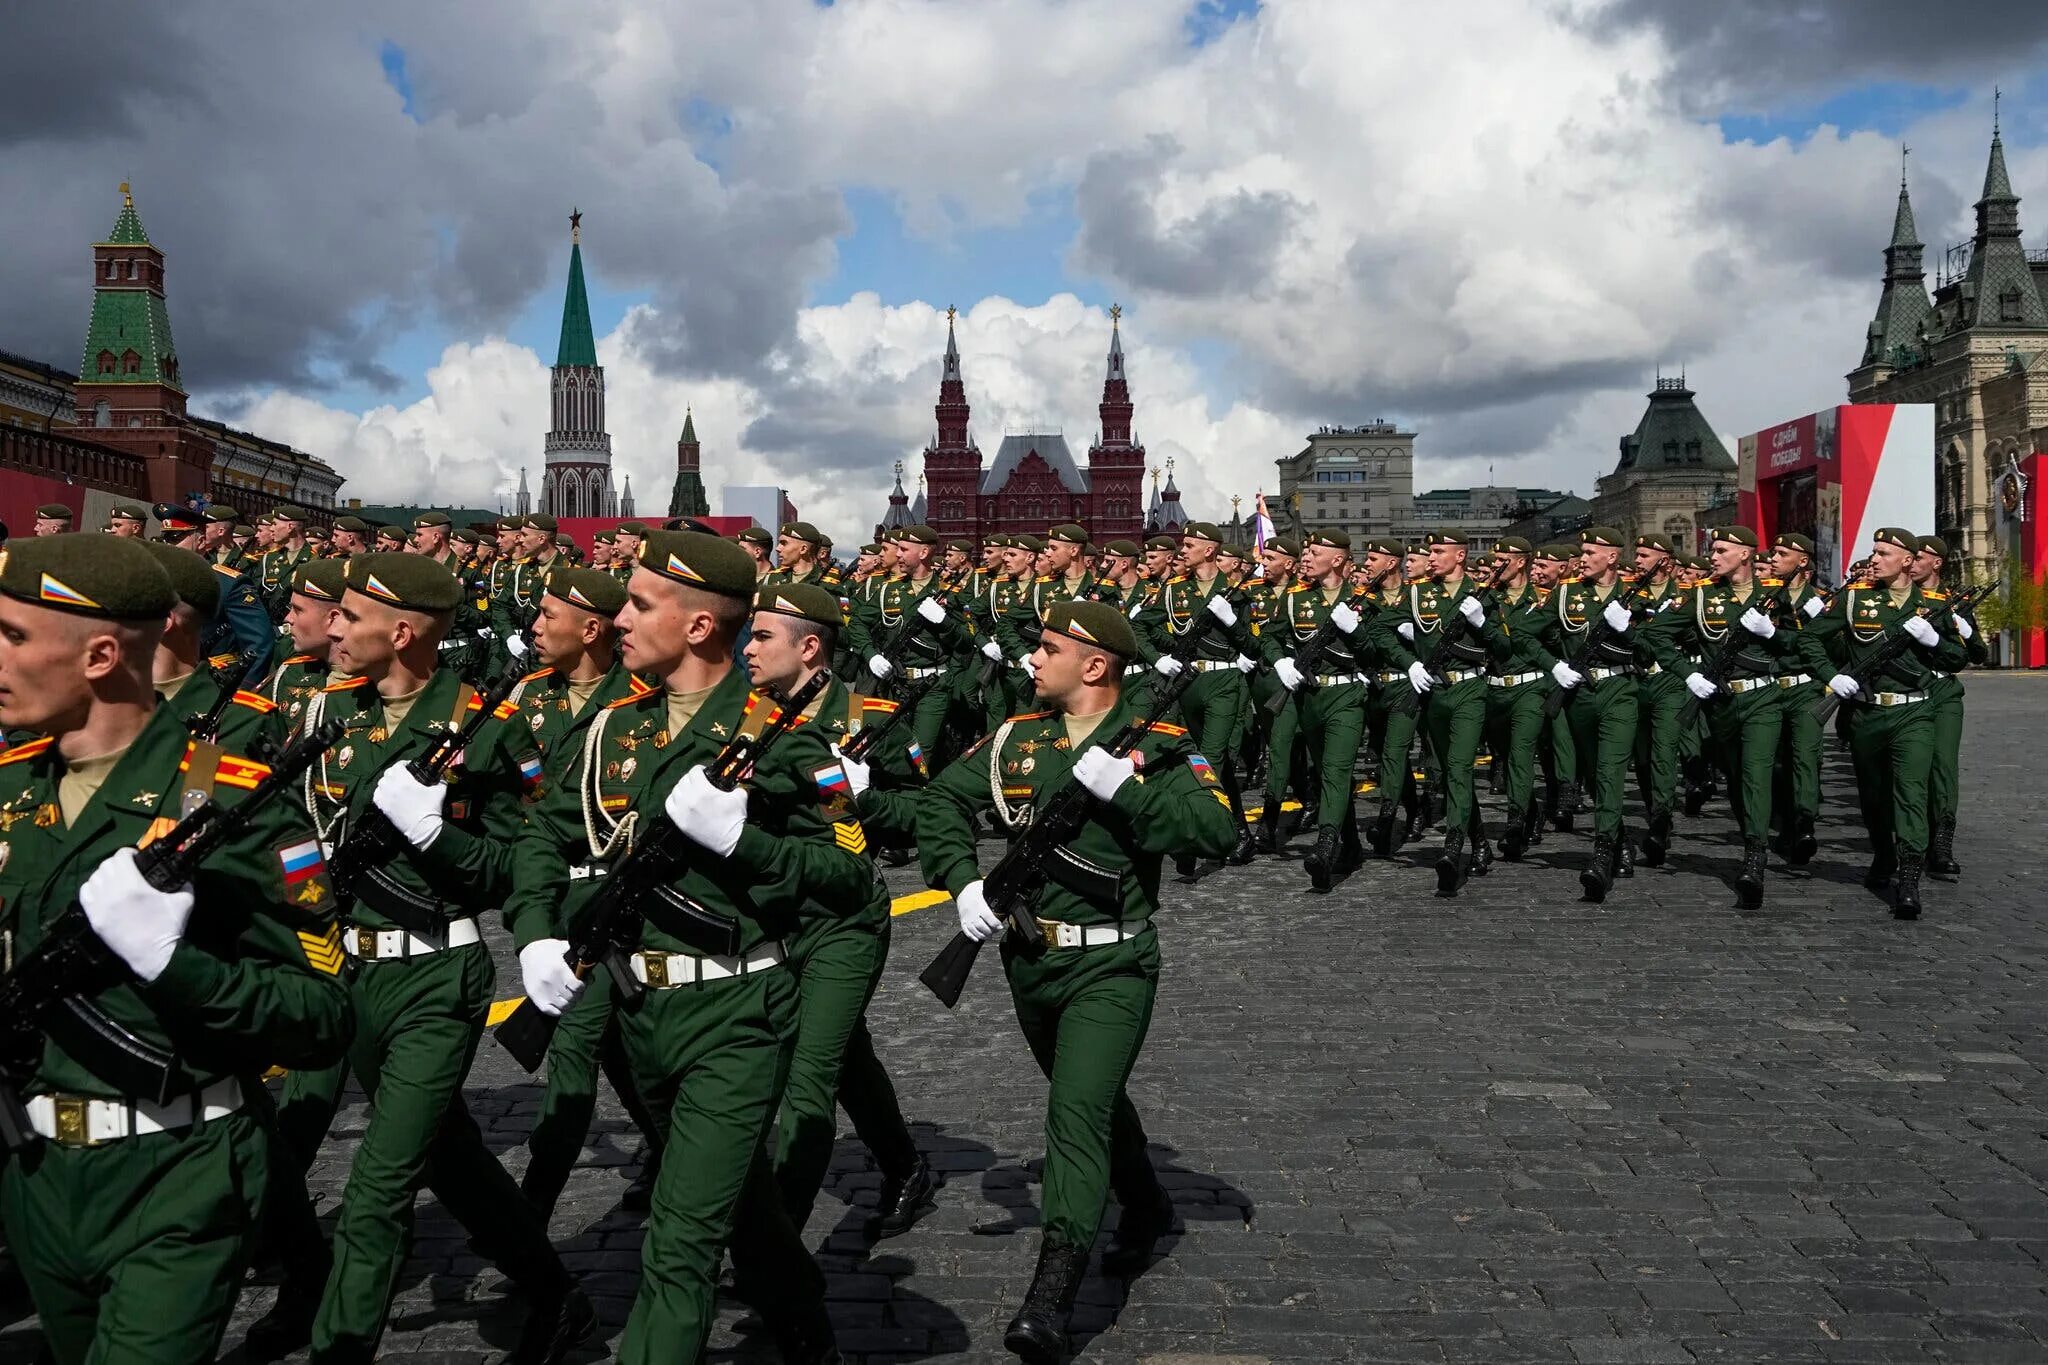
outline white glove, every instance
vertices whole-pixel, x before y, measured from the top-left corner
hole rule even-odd
[[[729,857],[735,849],[745,825],[747,798],[744,790],[721,791],[710,783],[702,765],[689,769],[671,788],[664,802],[664,812],[681,832],[707,850],[721,857]]]
[[[582,992],[586,984],[572,969],[567,960],[569,946],[564,939],[548,938],[529,943],[518,955],[524,993],[537,1009],[549,1016],[560,1016]]]
[[[1413,689],[1419,694],[1427,694],[1433,686],[1427,670],[1423,663],[1419,660],[1410,664],[1407,670],[1407,675]]]
[[[1036,667],[1030,655],[1019,656],[1015,664],[1023,670],[1034,683],[1036,678]]]
[[[982,644],[981,651],[987,658],[993,661],[1000,661],[1003,657],[1001,647],[995,639],[988,639]]]
[[[1821,598],[1817,595],[1809,598],[1801,609],[1809,619],[1816,618],[1825,610],[1825,605]]]
[[[894,664],[883,656],[877,654],[870,657],[867,665],[871,674],[879,680],[885,680],[894,675],[897,670]]]
[[[1304,683],[1304,676],[1296,663],[1290,658],[1281,658],[1275,665],[1275,673],[1286,689],[1290,691],[1298,690]]]
[[[843,753],[839,745],[834,744],[829,747],[846,776],[851,793],[856,800],[871,787],[871,768],[868,763],[850,758]]]
[[[1956,615],[1953,619],[1955,626],[1960,638],[1966,642],[1973,638],[1975,630],[1968,619],[1960,615]]]
[[[1914,616],[1903,622],[1903,629],[1910,637],[1921,645],[1931,647],[1937,644],[1939,638],[1935,628],[1922,617]]]
[[[1602,615],[1609,628],[1618,633],[1627,631],[1632,623],[1632,615],[1629,609],[1619,600],[1610,600],[1603,609]]]
[[[78,900],[94,933],[143,981],[152,981],[163,972],[181,939],[195,901],[190,887],[166,893],[151,886],[136,867],[137,849],[120,848],[99,864],[79,889]]]
[[[1096,798],[1104,802],[1111,802],[1120,788],[1135,773],[1135,762],[1128,756],[1118,759],[1099,747],[1084,752],[1073,766],[1073,777]]]
[[[1356,631],[1360,623],[1360,618],[1356,610],[1347,603],[1339,602],[1332,607],[1328,617],[1340,632],[1348,636]]]
[[[1716,685],[1697,671],[1688,674],[1685,680],[1686,686],[1693,696],[1701,700],[1705,700],[1711,697],[1717,689]]]
[[[1484,622],[1484,606],[1475,596],[1467,595],[1458,604],[1457,609],[1459,613],[1471,626],[1476,627]]]
[[[1568,662],[1558,661],[1551,670],[1551,675],[1562,688],[1568,689],[1578,686],[1583,680],[1583,675],[1571,667]]]
[[[1412,643],[1414,638],[1414,627],[1412,621],[1403,621],[1397,625],[1396,631],[1403,640]]]
[[[523,638],[517,634],[511,634],[506,637],[505,644],[508,653],[515,659],[524,659],[528,652],[528,648]]]
[[[1207,611],[1225,626],[1235,625],[1238,614],[1225,597],[1219,594],[1208,598],[1205,605]]]
[[[983,881],[977,880],[964,887],[956,898],[956,904],[961,932],[977,943],[986,941],[1002,932],[1003,924],[986,903]]]
[[[443,783],[422,784],[402,765],[393,765],[380,775],[372,795],[373,806],[387,818],[415,849],[424,851],[433,843],[443,828],[443,808],[447,788]]]
[[[1162,655],[1155,663],[1154,668],[1161,676],[1171,679],[1183,671],[1184,666],[1180,660],[1170,655]]]
[[[1745,630],[1762,639],[1770,639],[1776,634],[1776,626],[1772,620],[1752,607],[1746,609],[1740,619],[1740,623]]]
[[[1827,687],[1830,692],[1842,699],[1852,699],[1860,693],[1861,687],[1852,676],[1845,674],[1838,674],[1829,680]]]
[[[1247,655],[1239,654],[1235,661],[1235,666],[1242,674],[1249,675],[1256,670],[1256,661]]]
[[[933,625],[940,624],[945,618],[945,608],[936,598],[926,597],[919,604],[917,612],[920,618]]]

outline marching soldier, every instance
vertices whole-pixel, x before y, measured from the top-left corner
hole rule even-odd
[[[1568,830],[1578,803],[1576,747],[1571,731],[1568,709],[1562,707],[1546,721],[1539,749],[1544,774],[1545,792],[1542,814],[1531,823],[1528,844],[1541,844],[1547,824]],[[1530,579],[1535,588],[1553,596],[1565,576],[1565,566],[1577,555],[1576,545],[1554,542],[1540,547],[1531,561]],[[1555,681],[1546,690],[1555,689]]]
[[[1657,661],[1638,651],[1636,682],[1638,713],[1633,764],[1647,819],[1642,861],[1653,867],[1663,864],[1671,841],[1678,787],[1681,743],[1679,723],[1688,693],[1682,677],[1665,671]],[[1634,554],[1635,577],[1629,597],[1633,615],[1654,614],[1669,605],[1679,592],[1674,578],[1675,548],[1669,538],[1657,533],[1636,536]]]
[[[1939,673],[1929,681],[1929,705],[1932,709],[1934,728],[1934,761],[1928,784],[1929,823],[1926,862],[1927,873],[1944,880],[1955,880],[1962,872],[1953,852],[1960,783],[1959,763],[1962,736],[1964,685],[1957,669]],[[1924,595],[1941,590],[1947,550],[1944,540],[1930,535],[1918,539],[1911,576]],[[1967,666],[1979,666],[1988,661],[1989,652],[1968,609],[1951,616],[1955,630],[1965,644]]]
[[[877,594],[871,616],[854,631],[856,643],[864,633],[869,648],[878,650],[909,613],[916,618],[902,644],[900,660],[872,652],[867,659],[868,672],[880,683],[899,675],[915,686],[912,725],[916,743],[925,755],[937,754],[947,720],[956,699],[954,666],[966,652],[970,636],[958,599],[933,568],[938,536],[929,526],[905,527],[896,543],[898,573]]]
[[[207,626],[219,609],[222,580],[212,565],[193,552],[159,542],[145,542],[178,594],[178,605],[170,612],[156,646],[152,674],[168,708],[182,723],[198,720],[215,711],[224,691],[232,694],[218,714],[209,733],[198,737],[215,742],[232,752],[246,753],[266,727],[266,717],[275,707],[265,695],[242,688],[243,676],[217,677],[216,670],[236,671],[241,656],[231,653],[206,657],[201,652]]]
[[[54,503],[38,506],[32,528],[33,536],[39,538],[72,532],[74,514],[68,506]]]
[[[1142,653],[1128,618],[1107,603],[1063,602],[1050,609],[1033,663],[1041,710],[1012,718],[941,774],[918,809],[918,843],[927,881],[954,894],[962,932],[982,941],[1003,933],[1004,925],[988,908],[976,860],[976,819],[991,808],[1004,829],[1022,828],[1032,807],[1070,782],[1080,782],[1094,800],[1088,822],[1067,847],[1103,873],[1087,891],[1048,881],[1036,907],[1039,934],[1031,941],[1004,934],[1001,956],[1021,1029],[1049,1085],[1041,1240],[1033,1281],[1004,1338],[1007,1348],[1036,1365],[1064,1360],[1067,1322],[1111,1189],[1124,1211],[1104,1269],[1125,1276],[1145,1267],[1158,1240],[1173,1230],[1173,1204],[1147,1159],[1145,1133],[1125,1088],[1147,1030],[1157,989],[1160,955],[1155,928],[1161,860],[1166,856],[1222,857],[1233,845],[1234,825],[1214,799],[1216,776],[1180,727],[1154,722],[1132,757],[1114,758],[1100,745],[1139,717],[1119,693],[1124,669]]]
[[[331,547],[336,558],[345,559],[355,554],[368,552],[371,527],[367,521],[354,515],[344,515],[335,519],[331,536]]]
[[[773,583],[799,583],[822,584],[826,572],[820,560],[822,536],[812,524],[800,521],[787,523],[782,527],[777,542],[777,567],[767,573],[762,580],[764,586]]]
[[[1826,667],[1825,650],[1812,649],[1803,662],[1790,666],[1779,678],[1783,721],[1772,808],[1780,830],[1776,848],[1791,866],[1804,866],[1817,849],[1816,827],[1821,791],[1820,784],[1823,741],[1820,724],[1814,714],[1832,670]],[[1827,608],[1827,599],[1813,583],[1814,546],[1810,537],[1788,531],[1773,538],[1769,572],[1785,584],[1786,620],[1792,629],[1801,631]]]
[[[496,583],[487,622],[496,648],[491,669],[503,667],[507,658],[523,663],[530,651],[524,636],[537,615],[546,580],[560,555],[553,539],[559,526],[555,518],[546,514],[535,514],[515,519],[520,523],[512,535],[513,557]]]
[[[267,667],[278,632],[253,581],[242,571],[207,553],[208,544],[220,535],[219,528],[232,525],[213,516],[217,511],[232,516],[232,510],[214,506],[204,518],[196,518],[187,510],[162,503],[156,508],[165,543],[178,546],[199,555],[217,575],[217,603],[208,620],[203,640],[209,650],[216,646],[238,655],[254,649],[256,670]]]
[[[608,868],[653,820],[669,819],[696,849],[639,929],[630,959],[648,994],[619,1022],[640,1091],[665,1126],[665,1147],[646,1232],[639,1290],[617,1352],[628,1365],[701,1361],[713,1319],[717,1268],[729,1237],[746,1287],[793,1362],[836,1360],[820,1275],[775,1193],[762,1139],[779,1103],[797,1026],[799,996],[784,946],[805,904],[859,902],[875,875],[867,858],[842,846],[832,816],[843,774],[819,735],[806,725],[783,736],[744,785],[727,792],[710,783],[704,769],[744,727],[765,727],[773,706],[753,696],[730,651],[757,590],[755,560],[735,543],[698,532],[649,532],[618,624],[625,665],[660,684],[597,713],[569,782],[552,788],[531,812],[516,849],[515,891],[507,905],[528,998],[550,1014],[569,1006],[584,987],[569,967],[560,909],[576,869]],[[687,918],[667,909],[667,895],[702,912]]]
[[[138,1040],[177,1059],[169,1098],[137,1093],[46,1040],[13,1076],[36,1141],[0,1164],[0,1218],[39,1315],[49,1360],[61,1365],[122,1361],[193,1365],[215,1359],[253,1249],[271,1144],[250,1098],[267,1066],[323,1066],[343,1051],[351,1025],[319,843],[288,803],[276,803],[201,866],[189,885],[161,891],[137,871],[135,849],[206,800],[235,805],[269,770],[193,739],[153,686],[151,656],[178,599],[169,578],[144,545],[63,534],[11,544],[0,552],[0,725],[43,735],[0,754],[16,796],[0,805],[0,893],[17,968],[54,933],[70,905],[119,964],[90,1002]]]
[[[754,562],[757,581],[765,577],[771,570],[770,556],[773,542],[769,532],[760,526],[750,525],[737,533],[733,538]]]
[[[1487,687],[1487,728],[1489,748],[1505,776],[1506,826],[1502,838],[1502,855],[1512,862],[1521,859],[1542,816],[1534,798],[1535,767],[1546,721],[1545,702],[1556,661],[1544,644],[1548,623],[1548,593],[1531,585],[1529,574],[1535,548],[1523,537],[1506,537],[1494,542],[1493,553],[1498,566],[1493,586],[1501,628],[1489,640],[1492,658]]]
[[[272,545],[259,561],[258,584],[267,610],[273,621],[281,621],[289,592],[292,571],[312,555],[304,533],[307,514],[296,506],[276,507],[271,514]]]
[[[1397,825],[1405,812],[1412,824],[1421,818],[1420,794],[1414,781],[1411,755],[1421,713],[1405,667],[1389,651],[1380,634],[1405,615],[1404,550],[1400,542],[1388,539],[1368,540],[1361,566],[1366,594],[1361,609],[1364,652],[1362,658],[1371,680],[1364,713],[1366,744],[1376,756],[1379,810],[1366,836],[1376,855],[1387,857],[1394,849]]]

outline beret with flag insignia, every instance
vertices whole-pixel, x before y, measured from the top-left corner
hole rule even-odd
[[[1578,546],[1561,542],[1551,542],[1539,548],[1534,558],[1544,561],[1561,564],[1570,561],[1578,551]]]
[[[1089,543],[1089,534],[1084,528],[1076,524],[1069,523],[1054,526],[1048,531],[1046,539],[1050,542],[1060,542],[1085,546]]]
[[[1267,543],[1267,549],[1291,557],[1299,557],[1304,547],[1301,537],[1291,534],[1287,534],[1276,537]]]
[[[1348,533],[1338,528],[1322,528],[1309,533],[1307,540],[1308,545],[1336,549],[1348,552],[1352,546]]]
[[[1790,548],[1811,558],[1816,554],[1815,544],[1811,538],[1799,532],[1782,532],[1775,538],[1773,548]]]
[[[835,631],[844,625],[845,617],[840,597],[814,584],[786,583],[764,587],[755,598],[755,610],[795,616]]]
[[[1136,542],[1125,539],[1117,539],[1107,543],[1103,548],[1106,553],[1120,557],[1135,558],[1140,554],[1140,549]]]
[[[345,586],[346,562],[340,559],[314,559],[307,561],[294,570],[291,585],[292,591],[320,601],[339,603]]]
[[[1214,523],[1203,521],[1194,521],[1187,524],[1183,529],[1183,538],[1199,539],[1221,544],[1223,539],[1221,531]]]
[[[39,518],[61,521],[68,523],[72,521],[74,514],[68,506],[61,504],[48,504],[37,507],[35,515]]]
[[[1161,535],[1154,535],[1146,540],[1144,548],[1148,551],[1174,551],[1178,549],[1177,543],[1171,536]]]
[[[739,542],[752,544],[765,548],[772,544],[772,538],[766,529],[758,526],[748,526],[735,534],[734,539]]]
[[[306,513],[298,507],[289,505],[283,505],[272,509],[272,519],[292,523],[303,523],[306,519]]]
[[[447,513],[439,511],[429,511],[415,518],[413,525],[415,529],[437,527],[450,525],[450,519]]]
[[[495,531],[517,531],[525,528],[527,521],[523,515],[512,515],[499,519]]]
[[[690,531],[652,531],[642,541],[638,551],[640,566],[671,581],[717,594],[752,601],[757,587],[755,560],[735,542],[714,535]]]
[[[956,551],[971,555],[976,551],[972,540],[956,538],[946,542],[946,548],[949,552]],[[825,537],[822,543],[829,547],[831,541]]]
[[[1451,531],[1431,531],[1423,538],[1428,546],[1451,545],[1464,546],[1466,542],[1464,535],[1460,533]]]
[[[451,534],[451,539],[466,546],[477,546],[481,540],[481,533],[473,527],[456,528]]]
[[[1873,539],[1876,543],[1893,545],[1911,551],[1917,551],[1918,537],[1914,533],[1899,527],[1883,527],[1874,534]]]
[[[1917,552],[1926,553],[1946,560],[1948,553],[1946,543],[1939,537],[1932,535],[1918,536],[1917,545]]]
[[[807,522],[793,521],[782,525],[779,535],[796,539],[806,544],[817,546],[821,543],[821,537],[816,527]]]
[[[524,528],[539,530],[552,536],[559,531],[559,523],[554,516],[543,513],[527,515],[524,519]]]
[[[218,608],[220,599],[220,579],[207,559],[191,551],[162,542],[147,542],[147,547],[169,578],[180,601],[202,617],[210,620]]]
[[[0,549],[0,592],[16,600],[74,614],[110,620],[137,621],[161,620],[178,601],[175,587],[149,546],[141,541],[76,533],[64,533],[46,537],[13,540]]]
[[[1368,553],[1377,553],[1398,559],[1405,555],[1404,545],[1398,540],[1384,537],[1369,539],[1362,548]]]
[[[1712,536],[1713,540],[1740,545],[1752,549],[1758,548],[1758,538],[1755,531],[1747,526],[1730,525],[1713,528]]]
[[[147,522],[149,515],[149,509],[135,503],[122,503],[117,505],[109,512],[109,519],[139,522]]]
[[[1583,545],[1589,544],[1599,546],[1620,547],[1624,542],[1624,538],[1616,528],[1601,526],[1590,526],[1580,533],[1579,541]]]
[[[1044,544],[1035,537],[1028,534],[1018,533],[1011,536],[1011,544],[1013,548],[1021,549],[1034,554],[1042,552],[1045,548]]]
[[[940,542],[937,532],[928,525],[915,525],[900,529],[899,535],[901,540],[928,545],[936,545]]]
[[[306,538],[310,541],[325,542],[329,540],[331,534],[327,528],[317,523],[307,524],[305,531]]]
[[[371,530],[371,524],[362,518],[352,515],[345,515],[337,518],[333,524],[335,530],[367,535]]]
[[[203,514],[203,519],[209,522],[232,522],[236,521],[238,514],[234,508],[223,504],[216,503],[207,507]]]
[[[443,565],[428,556],[394,552],[375,552],[352,556],[346,564],[345,588],[399,609],[434,613],[451,612],[462,598],[461,584]]]
[[[1533,554],[1533,546],[1526,538],[1518,536],[1504,536],[1494,542],[1492,548],[1493,554],[1508,554],[1529,555]]]
[[[626,587],[607,571],[577,566],[566,566],[554,569],[546,584],[546,594],[571,605],[609,619],[614,617],[627,601]]]
[[[1669,537],[1660,533],[1649,533],[1636,536],[1636,549],[1650,549],[1662,552],[1668,555],[1676,553],[1674,545]]]
[[[1138,647],[1131,623],[1122,610],[1112,604],[1083,600],[1057,602],[1046,608],[1044,627],[1129,660],[1137,657]]]
[[[859,552],[863,555],[876,555],[880,554],[882,548],[880,543],[869,543],[861,546]]]
[[[616,529],[617,532],[643,538],[648,533],[649,527],[643,522],[636,520],[629,520],[621,523]]]

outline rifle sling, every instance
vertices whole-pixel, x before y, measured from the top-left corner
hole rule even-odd
[[[383,867],[365,867],[360,873],[351,889],[357,899],[400,928],[439,947],[445,944],[450,908],[446,902],[414,891],[399,882]]]

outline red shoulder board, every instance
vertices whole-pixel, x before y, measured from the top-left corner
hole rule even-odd
[[[327,684],[321,689],[323,693],[339,693],[355,689],[366,685],[369,680],[365,677],[358,676]]]
[[[629,695],[621,700],[631,701],[643,697],[655,690],[652,685],[647,683],[636,675],[629,675],[628,679],[630,690]]]
[[[234,653],[224,653],[210,656],[207,661],[209,666],[217,669],[226,667],[234,663],[239,656]]]
[[[277,706],[273,701],[259,693],[243,690],[237,690],[232,699],[233,704],[267,714],[275,710]]]
[[[887,699],[871,697],[862,698],[863,711],[885,714],[892,714],[899,709],[900,704]]]
[[[1186,727],[1157,720],[1148,723],[1148,732],[1174,737],[1185,737],[1189,732]]]
[[[552,674],[554,670],[550,667],[543,667],[526,675],[520,680],[522,683],[534,681]]]
[[[318,657],[311,653],[303,653],[285,659],[282,666],[316,662]]]
[[[54,740],[48,736],[9,747],[0,752],[0,765],[12,763],[32,758],[48,749]]]
[[[215,572],[229,579],[237,579],[243,576],[240,570],[223,563],[216,563],[211,566]]]
[[[240,756],[223,754],[218,761],[214,775],[214,784],[231,786],[246,790],[254,789],[272,770],[266,765]],[[180,764],[180,772],[188,771],[194,745],[189,744]]]
[[[1029,713],[1024,713],[1007,717],[1008,721],[1014,722],[1040,719],[1053,715],[1050,710]]]

